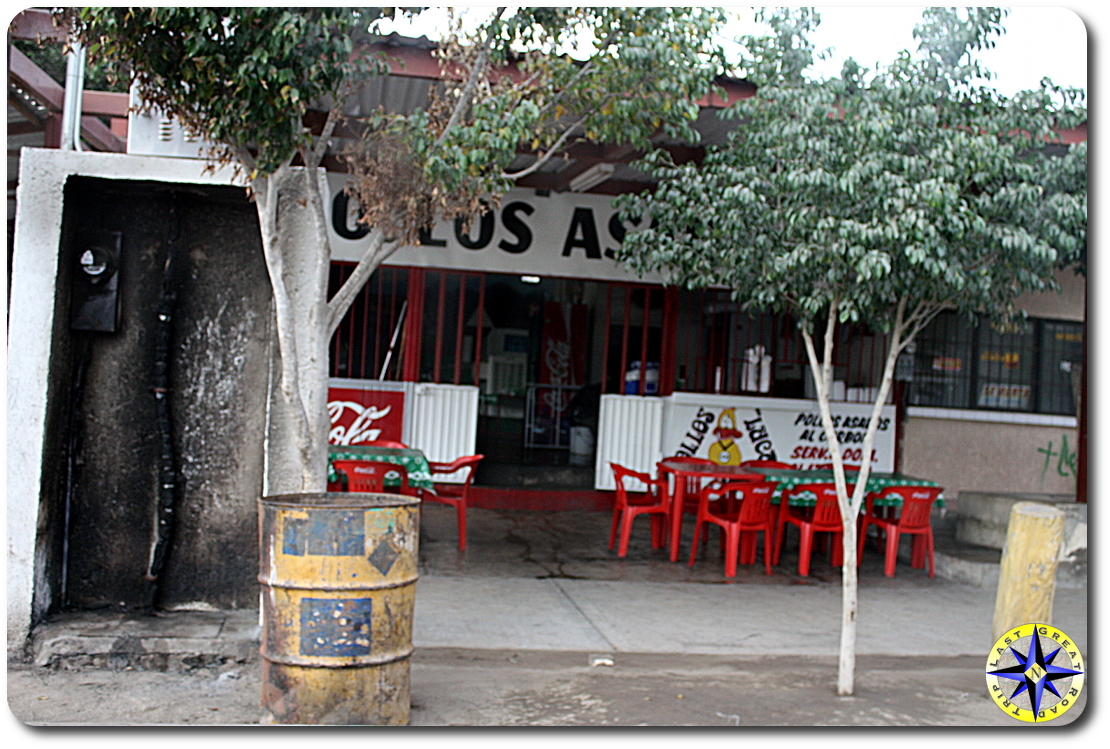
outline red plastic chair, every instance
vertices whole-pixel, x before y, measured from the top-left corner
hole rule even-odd
[[[434,483],[434,489],[422,491],[422,499],[444,503],[456,508],[458,531],[458,547],[460,551],[466,551],[466,526],[467,494],[474,477],[477,466],[485,455],[462,456],[451,463],[429,462],[429,467],[433,477],[437,474],[443,475],[452,474],[460,470],[467,470],[463,484],[445,483]]]
[[[931,524],[931,508],[943,490],[943,487],[895,486],[869,493],[866,498],[866,508],[859,535],[859,546],[857,564],[861,563],[868,525],[876,525],[885,536],[885,565],[884,572],[887,577],[894,577],[900,535],[915,535],[911,558],[911,567],[919,569],[925,566],[924,556],[928,557],[929,577],[935,577],[934,558],[934,540]],[[874,504],[877,500],[892,496],[898,496],[903,500],[896,517],[883,516]]]
[[[783,545],[786,524],[793,524],[799,529],[800,535],[798,575],[808,576],[815,532],[828,532],[833,534],[832,565],[838,566],[843,564],[843,551],[842,544],[843,528],[834,482],[819,483],[799,484],[782,492],[774,546],[774,563],[778,565]],[[813,508],[789,506],[790,497],[803,493],[815,494],[818,500]],[[849,494],[854,490],[853,485],[848,485]]]
[[[700,492],[700,500],[689,566],[695,566],[702,524],[712,523],[720,527],[725,539],[725,577],[735,578],[742,533],[763,531],[764,559],[767,576],[772,574],[772,546],[775,529],[775,515],[772,511],[771,499],[777,482],[728,482],[718,486],[709,485]]]
[[[333,462],[333,466],[338,473],[344,474],[347,478],[347,492],[358,492],[397,493],[404,495],[415,496],[416,492],[409,486],[407,469],[401,465],[386,462],[353,460],[338,460]],[[400,475],[400,487],[386,486],[384,481],[387,474]]]
[[[666,541],[666,532],[670,511],[670,500],[668,492],[668,481],[664,478],[653,478],[648,474],[635,471],[614,463],[609,463],[615,475],[616,495],[609,545],[611,551],[616,540],[618,525],[620,529],[620,543],[618,549],[618,557],[625,557],[628,549],[632,523],[636,516],[648,513],[651,517],[652,549],[664,548]],[[624,483],[626,478],[635,478],[647,486],[647,492],[631,496]]]
[[[773,469],[796,470],[797,466],[793,464],[772,460],[754,459],[752,460],[742,461],[739,466],[744,467],[769,468]]]
[[[389,440],[377,440],[364,443],[360,443],[360,445],[379,447],[403,449],[407,449],[407,446],[400,442]]]

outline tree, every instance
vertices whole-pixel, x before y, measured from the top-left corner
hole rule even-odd
[[[652,216],[654,226],[626,236],[620,257],[637,271],[661,271],[669,282],[696,288],[715,284],[731,288],[733,298],[749,308],[792,312],[799,325],[816,386],[822,423],[830,448],[844,532],[843,603],[838,693],[853,693],[857,610],[857,519],[871,465],[865,457],[852,495],[845,480],[842,448],[831,419],[829,401],[836,325],[851,322],[885,333],[887,349],[881,382],[861,450],[870,457],[883,404],[887,401],[897,356],[940,310],[952,309],[969,316],[984,312],[1001,325],[1020,317],[1013,304],[1019,293],[1054,288],[1053,268],[1060,259],[1075,257],[1086,241],[1086,148],[1073,147],[1060,159],[1044,147],[1059,140],[1056,131],[1085,119],[1081,92],[1061,90],[1050,83],[1008,99],[973,80],[984,74],[971,52],[992,45],[1003,15],[998,9],[979,8],[962,13],[930,8],[915,33],[921,41],[919,57],[903,52],[893,64],[872,74],[848,60],[839,79],[811,80],[804,74],[814,55],[806,36],[820,18],[808,10],[771,15],[772,36],[745,39],[745,69],[759,93],[721,113],[741,121],[726,145],[710,150],[702,164],[673,165],[660,153],[648,154],[643,167],[659,182],[655,192],[621,199],[627,217]]]
[[[429,104],[410,112],[378,113],[350,122],[341,115],[345,96],[371,76],[388,74],[382,59],[365,53],[372,34],[396,8],[78,8],[65,13],[73,35],[133,79],[144,102],[178,118],[187,129],[220,147],[214,158],[237,165],[246,178],[258,215],[273,294],[280,365],[280,399],[273,399],[266,493],[324,490],[326,478],[328,340],[367,278],[399,245],[413,242],[435,220],[483,210],[516,180],[537,169],[570,144],[583,139],[649,148],[649,137],[661,131],[692,139],[698,99],[710,93],[723,56],[710,42],[721,13],[702,9],[636,8],[522,8],[510,14],[501,7],[472,35],[454,34],[440,49],[444,85],[434,87]],[[362,132],[357,147],[345,153],[371,233],[371,243],[347,282],[330,300],[326,294],[330,261],[321,166],[329,142],[342,126]],[[531,165],[509,171],[520,153],[535,155]]]

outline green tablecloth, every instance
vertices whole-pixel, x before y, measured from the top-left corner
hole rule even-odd
[[[803,471],[768,468],[749,468],[751,472],[764,475],[767,479],[778,483],[772,501],[777,504],[784,489],[792,488],[798,484],[834,482],[833,470],[807,470]],[[878,491],[890,486],[938,486],[937,482],[897,473],[870,472],[866,487],[867,492]],[[792,498],[791,505],[812,506],[817,502],[813,495],[802,495]],[[876,501],[874,506],[900,506],[901,500],[896,496]],[[858,473],[848,470],[845,474],[847,482],[851,484]],[[936,504],[939,508],[944,506],[943,498],[938,498]]]
[[[354,446],[329,446],[328,451],[329,462],[328,471],[328,483],[340,481],[340,477],[331,465],[333,460],[370,460],[401,465],[407,468],[410,488],[432,489],[433,483],[427,458],[420,450],[411,448],[394,448],[352,445]],[[399,477],[387,474],[383,484],[387,486],[398,486],[400,482]]]

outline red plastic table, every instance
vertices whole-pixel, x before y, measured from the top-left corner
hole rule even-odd
[[[674,489],[671,493],[671,504],[669,538],[669,552],[671,562],[678,560],[682,517],[682,507],[685,497],[686,478],[691,477],[706,478],[725,481],[744,481],[759,482],[764,480],[764,476],[754,472],[749,468],[739,466],[691,463],[675,458],[668,458],[659,463],[661,469],[675,475]]]

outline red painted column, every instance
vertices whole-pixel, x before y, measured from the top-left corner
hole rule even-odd
[[[901,380],[895,380],[893,384],[895,412],[895,435],[894,468],[895,472],[900,472],[902,466],[906,408],[905,407],[905,382]]]
[[[1087,384],[1089,378],[1088,359],[1088,343],[1089,333],[1087,307],[1087,290],[1085,281],[1084,296],[1084,316],[1082,372],[1080,402],[1080,411],[1078,415],[1078,452],[1076,501],[1080,503],[1087,503],[1087,418],[1088,404],[1087,395],[1088,391]]]
[[[602,366],[602,372],[601,381],[603,394],[609,393],[608,386],[610,329],[612,313],[612,296],[613,284],[606,284],[606,303],[604,319]],[[616,391],[618,393],[622,391],[619,386]]]
[[[425,272],[423,268],[409,268],[407,296],[408,303],[403,336],[403,349],[402,380],[410,382],[419,381],[422,338],[424,304]]]
[[[667,396],[674,392],[676,372],[677,346],[678,300],[679,289],[674,286],[664,287],[664,293],[661,349],[660,356],[660,371],[659,392],[661,396]]]

